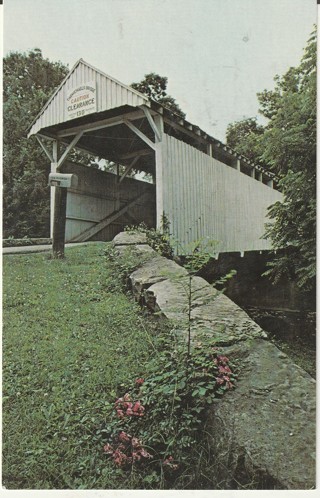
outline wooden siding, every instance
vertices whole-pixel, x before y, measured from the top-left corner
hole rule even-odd
[[[133,199],[147,190],[150,194],[148,198],[139,200],[129,211],[129,220],[126,214],[121,216],[114,222],[94,236],[90,240],[110,240],[127,225],[133,224],[130,219],[134,218],[137,224],[143,221],[151,227],[155,227],[155,186],[147,183],[129,178],[125,178],[119,188],[119,199],[117,195],[116,175],[104,172],[73,163],[66,163],[63,169],[64,172],[72,173],[78,175],[78,185],[76,189],[68,189],[67,202],[66,225],[66,242],[70,241],[97,223],[117,209],[117,203],[119,202],[118,207],[123,207]]]
[[[217,241],[217,252],[227,252],[271,249],[270,242],[261,238],[264,232],[264,224],[266,220],[267,207],[283,197],[279,192],[223,163],[168,135],[164,134],[162,143],[163,183],[163,209],[170,222],[170,227],[174,237],[182,246],[182,250],[187,251],[189,245],[192,241],[204,238]]]
[[[63,82],[46,104],[32,125],[28,136],[35,134],[44,128],[62,123],[67,121],[66,108],[66,96],[71,89],[91,81],[95,82],[96,86],[97,113],[126,105],[133,106],[133,107],[148,103],[148,99],[138,92],[117,81],[113,78],[94,68],[84,61],[80,60],[69,73]]]

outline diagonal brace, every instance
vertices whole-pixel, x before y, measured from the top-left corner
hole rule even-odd
[[[134,125],[129,121],[128,120],[124,120],[124,123],[138,136],[150,147],[151,147],[154,151],[156,147],[154,143],[143,133]]]
[[[160,142],[161,140],[161,135],[151,115],[150,111],[148,107],[142,105],[141,107],[155,135],[156,141]]]
[[[122,182],[129,172],[133,167],[138,160],[139,160],[140,156],[136,156],[133,160],[127,167],[125,171],[121,177],[118,183],[120,184]]]
[[[89,240],[93,236],[100,231],[108,226],[116,220],[122,215],[124,214],[132,207],[138,202],[142,200],[145,196],[150,195],[150,191],[144,191],[137,196],[126,204],[126,205],[119,209],[113,212],[108,215],[102,220],[92,227],[86,230],[82,233],[75,237],[69,242],[81,242]]]
[[[67,147],[67,148],[63,154],[60,158],[57,163],[57,170],[61,168],[62,165],[66,159],[68,155],[74,146],[75,146],[82,136],[84,132],[82,131],[78,133]]]
[[[49,159],[52,164],[54,162],[52,154],[50,152],[42,141],[40,137],[37,135],[35,135],[37,140],[45,153]]]

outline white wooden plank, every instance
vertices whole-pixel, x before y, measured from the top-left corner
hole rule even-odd
[[[163,180],[163,189],[168,192],[169,196],[164,195],[164,209],[168,214],[169,218],[174,220],[171,227],[174,237],[185,243],[189,240],[204,237],[221,241],[216,251],[240,251],[270,249],[270,242],[260,238],[263,233],[267,207],[282,197],[280,193],[244,174],[203,153],[188,145],[164,134],[166,149],[164,161],[168,170]],[[191,226],[191,236],[188,232]]]
[[[155,143],[154,143],[132,123],[126,119],[124,119],[124,124],[125,124],[140,138],[152,149],[155,150]]]

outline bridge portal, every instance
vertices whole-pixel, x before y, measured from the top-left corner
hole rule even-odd
[[[147,225],[160,228],[164,214],[170,224],[170,231],[179,244],[181,253],[188,252],[188,245],[195,240],[208,239],[216,242],[216,252],[227,252],[271,249],[270,242],[262,238],[265,228],[267,209],[274,202],[282,200],[282,196],[274,187],[273,174],[250,162],[196,126],[133,89],[125,85],[80,59],[75,65],[49,100],[30,127],[29,137],[35,135],[51,163],[51,173],[63,172],[76,174],[79,180],[77,187],[51,186],[51,230],[54,241],[62,234],[66,241],[110,240],[127,225],[145,221]],[[114,174],[81,167],[69,162],[68,158],[74,148],[114,163],[116,169]],[[146,173],[151,183],[127,177],[134,168]]]

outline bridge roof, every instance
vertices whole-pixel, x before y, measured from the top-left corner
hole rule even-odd
[[[68,111],[68,104],[72,98],[72,92],[86,85],[90,82],[94,88],[95,100],[95,112],[91,112],[91,119],[96,118],[99,113],[123,106],[130,106],[135,107],[143,104],[148,105],[148,98],[132,88],[125,85],[114,78],[95,68],[82,59],[79,59],[50,98],[32,123],[29,130],[28,137],[46,128],[61,124],[74,119]]]
[[[274,178],[274,174],[255,164],[239,154],[195,125],[132,88],[127,86],[81,59],[76,63],[53,94],[32,123],[28,131],[28,137],[36,134],[53,139],[59,139],[66,144],[70,144],[75,133],[82,129],[85,132],[76,146],[77,148],[112,161],[118,161],[125,165],[129,164],[137,153],[140,153],[139,169],[153,174],[155,169],[153,150],[146,149],[146,145],[125,124],[125,119],[133,119],[136,127],[153,142],[154,136],[145,114],[142,110],[144,106],[148,107],[153,115],[161,114],[164,120],[165,132],[195,147],[206,154],[210,145],[214,150],[214,156],[229,165],[233,164],[235,159],[239,159],[248,172],[254,168],[262,173],[268,178]],[[106,127],[101,126],[106,122]]]

